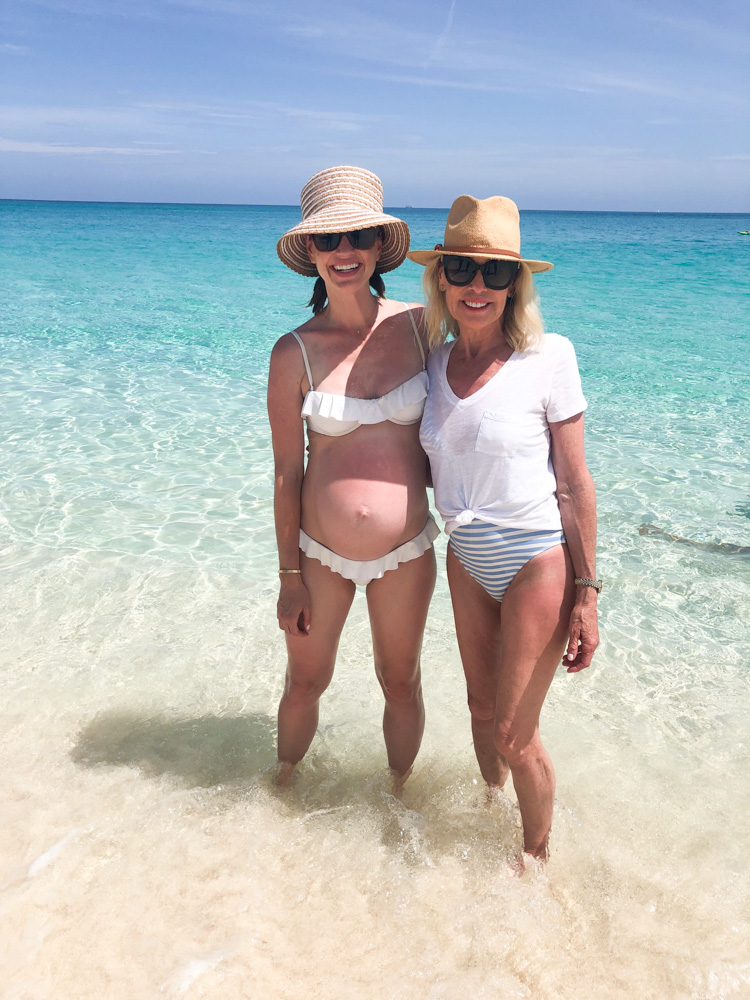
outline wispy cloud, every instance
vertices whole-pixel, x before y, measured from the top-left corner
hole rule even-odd
[[[245,16],[261,13],[268,8],[268,4],[255,3],[250,0],[166,0],[166,6],[183,7],[203,11],[212,14],[222,13]]]
[[[146,126],[148,122],[136,107],[58,107],[46,105],[0,105],[0,127],[7,129],[17,129],[26,132],[54,127],[96,130],[129,129],[134,130]]]
[[[549,59],[543,67],[537,66],[533,74],[528,73],[528,66],[534,64],[533,59],[521,60],[522,66],[506,63],[503,73],[484,74],[478,60],[469,65],[458,56],[452,61],[451,73],[440,77],[429,76],[417,73],[398,73],[385,68],[368,71],[337,66],[333,72],[349,77],[371,79],[395,84],[442,89],[541,95],[553,91],[603,95],[619,93],[661,98],[674,103],[691,104],[697,101],[717,104],[744,105],[749,102],[744,93],[718,91],[698,83],[671,85],[658,79],[618,72],[592,69],[589,64],[572,61],[559,62]],[[501,77],[508,82],[503,83],[495,82]]]
[[[524,92],[524,88],[519,85],[491,83],[479,80],[475,81],[463,80],[452,78],[432,77],[416,74],[410,74],[385,71],[365,71],[340,69],[336,71],[344,76],[361,79],[366,79],[409,86],[463,90],[511,93],[519,93]]]
[[[632,92],[686,102],[695,99],[695,91],[689,93],[683,88],[672,88],[653,81],[614,74],[592,72],[584,67],[580,67],[578,76],[570,72],[558,75],[554,72],[539,73],[535,80],[527,80],[507,74],[513,82],[503,83],[489,82],[485,79],[463,79],[454,71],[452,75],[440,77],[392,72],[387,70],[379,71],[336,69],[341,75],[403,85],[451,90],[524,94],[541,94],[551,90],[593,94],[618,91]],[[717,94],[707,90],[700,90],[701,94],[707,99],[734,103],[744,99],[734,94]]]
[[[26,0],[28,5],[66,14],[88,17],[111,17],[152,20],[160,16],[160,0]]]
[[[425,70],[432,62],[439,62],[442,58],[443,53],[453,22],[456,0],[451,0],[451,3],[445,27],[436,40],[431,52],[423,67]]]
[[[645,21],[668,29],[669,31],[694,38],[702,48],[709,47],[731,53],[750,54],[750,34],[736,18],[731,28],[721,25],[717,19],[709,19],[692,16],[684,9],[677,15],[658,10],[650,0],[646,5],[636,5],[628,0],[627,7],[628,17],[636,16]]]
[[[69,145],[39,142],[31,142],[11,140],[0,137],[0,151],[11,153],[26,153],[75,156],[106,155],[149,156],[175,155],[182,151],[177,150],[146,148],[90,146]]]
[[[5,43],[0,43],[0,52],[12,55],[22,55],[29,52],[29,47],[24,45],[18,45],[11,43],[3,42]]]
[[[626,52],[614,44],[579,57],[567,54],[564,48],[551,49],[541,40],[535,45],[527,35],[514,34],[511,25],[501,29],[490,21],[479,34],[462,19],[454,23],[457,0],[450,1],[444,26],[438,37],[406,19],[389,19],[348,5],[345,10],[331,0],[324,10],[295,5],[273,29],[300,38],[306,47],[300,54],[307,62],[317,51],[324,52],[329,64],[327,73],[421,87],[542,95],[553,91],[608,96],[616,94],[651,97],[678,104],[719,102],[736,105],[744,100],[742,95],[712,84],[712,77],[688,73],[678,66],[651,61],[634,72]],[[448,45],[450,52],[450,74],[426,73],[431,66],[444,63]],[[416,62],[415,53],[430,53],[424,62]]]
[[[0,107],[0,132],[4,137],[1,149],[5,151],[58,155],[93,155],[150,156],[170,155],[188,150],[206,155],[256,145],[269,136],[296,137],[297,143],[304,136],[317,142],[344,142],[344,137],[357,135],[389,121],[389,116],[346,112],[331,108],[307,107],[290,103],[267,101],[250,101],[238,103],[210,103],[153,99],[122,106],[88,107],[66,107],[9,105]]]
[[[226,105],[215,105],[196,102],[152,100],[154,101],[140,101],[134,106],[139,110],[160,115],[177,115],[207,119],[252,120],[259,118],[259,112],[253,109],[251,105],[240,107],[233,107]]]
[[[222,119],[242,121],[260,120],[271,115],[302,120],[314,123],[335,131],[359,131],[381,116],[315,108],[309,108],[268,101],[251,101],[236,105],[214,105],[186,102],[140,102],[137,106],[146,110],[167,113],[176,113],[211,119]]]

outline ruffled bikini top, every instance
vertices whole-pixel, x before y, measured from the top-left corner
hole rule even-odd
[[[325,436],[341,436],[351,433],[363,424],[375,424],[387,421],[397,424],[406,425],[418,423],[422,416],[428,389],[428,377],[425,368],[424,352],[411,311],[407,310],[422,359],[423,370],[379,398],[366,399],[318,391],[314,389],[311,370],[305,346],[297,331],[291,331],[300,346],[307,376],[310,386],[302,405],[301,414],[307,421],[308,429]]]

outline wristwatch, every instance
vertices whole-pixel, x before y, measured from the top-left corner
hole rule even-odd
[[[575,585],[590,587],[594,589],[599,593],[601,593],[603,586],[603,582],[601,579],[597,580],[586,578],[582,578],[576,577],[574,581]]]

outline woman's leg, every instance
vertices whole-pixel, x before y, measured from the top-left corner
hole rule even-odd
[[[304,580],[311,596],[311,623],[309,634],[302,636],[286,635],[288,658],[285,686],[278,713],[278,758],[283,763],[296,764],[305,756],[317,730],[319,700],[332,678],[339,639],[355,593],[355,585],[319,562],[300,553]]]
[[[395,570],[386,572],[382,578],[371,582],[366,589],[372,634],[376,673],[385,697],[383,728],[389,766],[400,778],[405,778],[412,767],[421,743],[424,726],[424,711],[421,686],[420,654],[427,613],[436,578],[435,551],[431,548],[418,558],[402,564]]]
[[[490,763],[485,778],[497,773],[502,784],[504,761],[510,767],[519,804],[524,832],[524,851],[537,857],[547,857],[555,788],[554,769],[539,736],[539,718],[544,699],[564,652],[573,597],[572,569],[566,546],[556,546],[530,559],[514,578],[501,601],[492,609],[485,600],[480,603],[476,588],[483,590],[449,552],[449,572],[459,644],[467,677],[470,705],[474,701],[479,709],[472,708],[472,717],[478,715],[480,746],[476,752],[482,766],[479,750]],[[495,696],[492,716],[488,716],[488,691],[493,679]],[[489,718],[493,719],[494,766],[488,738]],[[471,604],[479,606],[472,613]]]
[[[502,788],[507,780],[509,770],[507,762],[496,747],[494,738],[497,677],[501,656],[500,634],[501,618],[501,605],[464,569],[449,544],[447,556],[447,572],[453,607],[457,638],[467,685],[468,704],[470,712],[474,747],[481,774],[488,785]]]

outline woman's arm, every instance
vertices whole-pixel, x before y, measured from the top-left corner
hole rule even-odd
[[[414,317],[425,360],[425,371],[429,349],[427,331],[425,321],[425,310],[423,305],[419,303],[408,303],[408,307]],[[434,487],[429,459],[426,457],[426,484],[429,489]]]
[[[290,334],[279,340],[272,351],[268,385],[268,411],[271,428],[275,470],[274,509],[279,565],[282,569],[300,569],[299,538],[301,515],[301,490],[304,471],[304,429],[301,417],[303,366],[299,346]],[[289,573],[280,575],[280,591],[277,607],[277,615],[280,628],[293,635],[306,635],[310,625],[310,596],[300,574]]]
[[[584,414],[580,413],[568,419],[549,424],[552,441],[552,460],[557,483],[557,494],[563,528],[576,577],[596,579],[596,501],[594,484],[586,464],[584,450]],[[575,603],[571,614],[569,638],[565,661],[568,665],[568,672],[576,672],[589,666],[599,642],[597,615],[597,592],[594,588],[580,585],[576,587]]]

